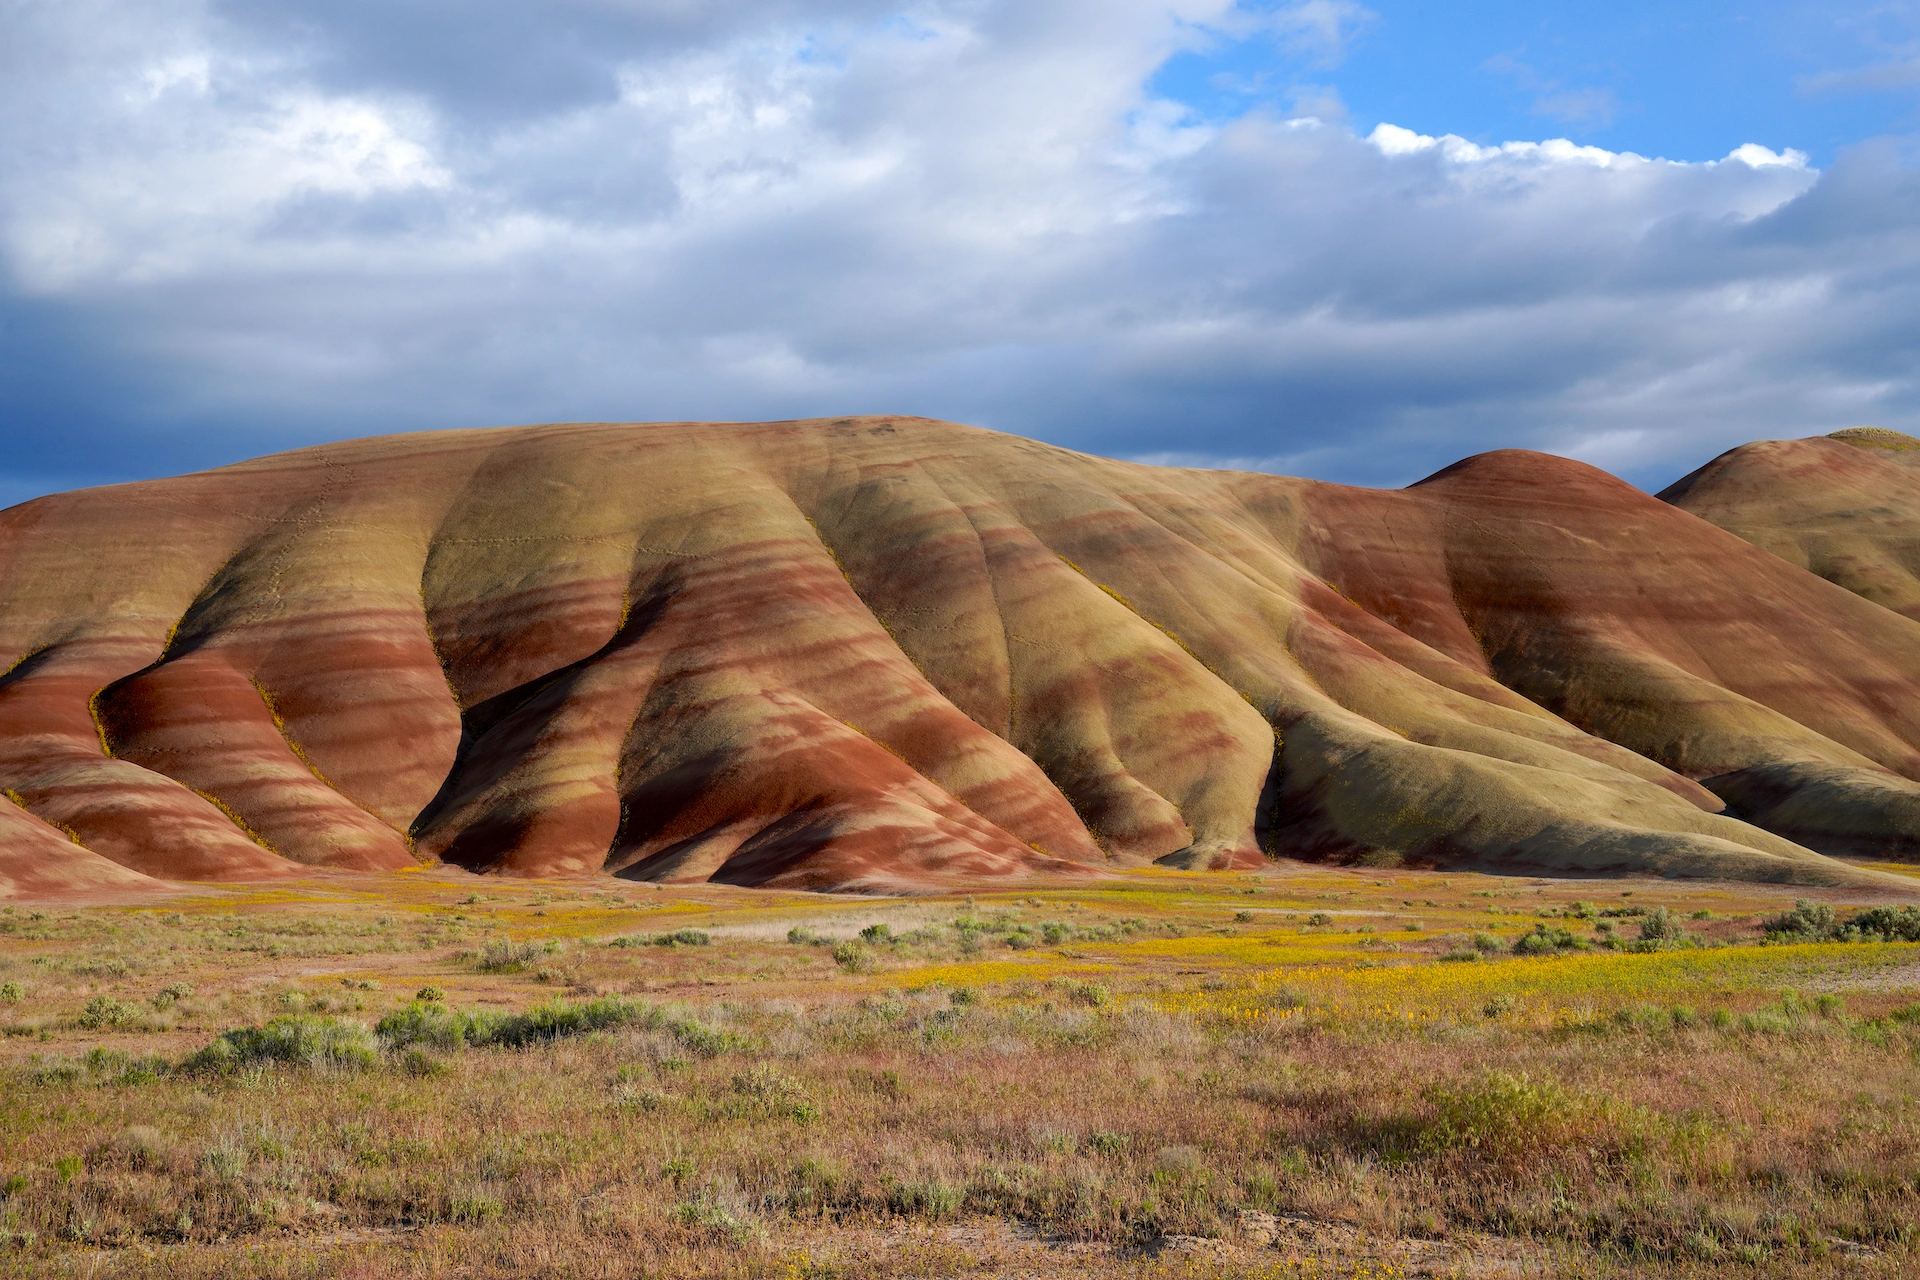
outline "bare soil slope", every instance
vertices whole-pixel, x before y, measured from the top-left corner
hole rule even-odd
[[[1479,456],[1403,492],[1365,491],[1273,476],[1147,468],[927,419],[873,418],[758,424],[579,424],[387,437],[296,451],[188,477],[55,495],[0,515],[0,750],[0,875],[17,880],[262,877],[313,865],[378,870],[438,859],[476,870],[873,889],[1154,861],[1219,869],[1287,856],[1536,871],[1612,871],[1839,884],[1872,876],[1812,851],[1901,852],[1920,829],[1920,625],[1582,464],[1516,451]],[[1731,779],[1768,791],[1791,839],[1721,813]]]
[[[1752,443],[1727,452],[1662,492],[1660,497],[1789,562],[1908,619],[1920,620],[1920,440],[1882,428],[1851,428],[1825,437]],[[1708,782],[1737,813],[1828,852],[1920,857],[1920,800],[1909,788],[1837,763],[1776,765]]]

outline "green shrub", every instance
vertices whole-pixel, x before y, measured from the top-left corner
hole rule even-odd
[[[1050,981],[1049,986],[1059,993],[1067,1001],[1092,1007],[1099,1007],[1109,1004],[1112,998],[1110,990],[1102,984],[1067,978],[1057,978]]]
[[[1578,1135],[1591,1109],[1553,1080],[1535,1081],[1527,1075],[1493,1071],[1478,1080],[1456,1088],[1436,1087],[1426,1092],[1435,1113],[1421,1135],[1421,1145],[1431,1150],[1475,1149],[1486,1154],[1511,1158],[1548,1150]]]
[[[1482,932],[1473,934],[1472,945],[1477,951],[1486,954],[1497,954],[1506,951],[1506,944],[1497,936]]]
[[[649,1007],[616,996],[577,1003],[558,1001],[536,1006],[517,1014],[482,1011],[455,1011],[433,1003],[417,1002],[392,1013],[381,1020],[374,1031],[389,1050],[398,1050],[418,1044],[447,1051],[464,1045],[518,1047],[644,1020],[652,1011]]]
[[[437,1003],[416,1002],[390,1013],[379,1022],[374,1031],[382,1045],[395,1052],[417,1046],[444,1052],[466,1047],[521,1047],[628,1025],[641,1025],[666,1031],[700,1056],[711,1057],[745,1047],[745,1039],[687,1018],[675,1018],[650,1005],[612,996],[581,1002],[552,1001],[515,1014],[476,1010],[455,1011]]]
[[[1762,928],[1770,938],[1778,936],[1781,940],[1812,941],[1830,938],[1836,931],[1834,911],[1829,905],[1797,900],[1793,910],[1764,921]]]
[[[161,989],[154,998],[153,1003],[156,1008],[164,1009],[181,1000],[192,998],[195,989],[189,984],[182,982],[175,982]]]
[[[487,1016],[455,1013],[438,1001],[418,1000],[385,1016],[376,1024],[375,1034],[387,1049],[397,1051],[419,1045],[446,1051],[458,1048],[467,1043],[471,1023],[478,1017]]]
[[[139,1016],[139,1008],[104,994],[93,998],[86,1004],[76,1020],[82,1028],[93,1030],[122,1026],[132,1022]]]
[[[126,1052],[96,1047],[88,1051],[85,1062],[87,1072],[101,1083],[135,1086],[148,1083],[167,1075],[171,1068],[165,1059],[153,1056],[134,1057]]]
[[[360,1023],[321,1016],[287,1015],[273,1019],[261,1027],[238,1028],[226,1032],[183,1064],[189,1071],[223,1073],[276,1063],[303,1067],[350,1070],[373,1066],[377,1061],[376,1046]]]
[[[458,1223],[483,1223],[500,1217],[505,1209],[498,1199],[481,1196],[470,1196],[453,1199],[449,1205],[449,1220]]]
[[[674,1220],[685,1226],[697,1229],[710,1236],[727,1240],[737,1245],[746,1243],[755,1234],[753,1224],[716,1200],[710,1192],[703,1192],[692,1200],[678,1204],[673,1212]]]
[[[1515,939],[1512,945],[1512,952],[1517,956],[1534,956],[1558,954],[1567,951],[1586,949],[1587,944],[1566,929],[1537,924],[1532,931]]]
[[[517,944],[508,939],[492,939],[483,945],[475,966],[480,972],[497,973],[518,973],[535,964],[552,951],[552,947],[531,941]]]
[[[445,1062],[428,1051],[417,1046],[406,1050],[401,1060],[401,1068],[407,1075],[417,1078],[431,1078],[444,1074],[447,1068]]]
[[[836,964],[848,973],[861,973],[870,971],[874,966],[874,959],[870,950],[862,944],[850,941],[835,944],[831,953]]]
[[[1849,919],[1841,935],[1849,940],[1920,942],[1920,909],[1910,905],[1901,907],[1881,906],[1862,911]]]
[[[0,1001],[11,1003],[18,1002],[24,998],[24,990],[21,983],[11,980],[0,984]]]
[[[625,1024],[644,1018],[651,1009],[619,997],[604,997],[579,1003],[559,1001],[535,1006],[519,1014],[505,1015],[492,1024],[490,1037],[482,1042],[514,1047],[582,1034]]]
[[[692,928],[683,928],[672,932],[659,935],[654,939],[655,945],[669,947],[685,945],[690,946],[706,946],[710,944],[710,938],[708,934],[700,930]]]
[[[1684,939],[1686,935],[1679,918],[1666,907],[1658,907],[1642,918],[1639,933],[1641,941],[1676,942]]]
[[[446,993],[444,989],[435,985],[429,985],[417,990],[415,997],[416,1001],[429,1002],[440,1002],[446,1000]]]
[[[817,935],[814,930],[805,926],[795,926],[789,930],[786,936],[789,943],[797,945],[809,944],[818,940]]]
[[[746,1038],[725,1030],[710,1027],[693,1019],[674,1019],[662,1018],[661,1025],[675,1037],[681,1045],[699,1056],[710,1058],[747,1048],[749,1044]]]
[[[890,944],[895,940],[890,927],[884,923],[876,923],[861,930],[859,936],[861,940],[869,945],[876,946]]]
[[[894,1185],[888,1192],[888,1208],[900,1216],[939,1220],[951,1217],[959,1211],[964,1199],[964,1189],[939,1180],[922,1181]]]

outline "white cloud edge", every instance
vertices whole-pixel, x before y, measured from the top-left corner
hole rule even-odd
[[[1427,135],[1387,122],[1380,122],[1366,137],[1382,154],[1391,157],[1437,152],[1442,159],[1461,165],[1504,159],[1530,160],[1564,164],[1577,163],[1602,168],[1631,164],[1658,164],[1712,167],[1736,162],[1753,169],[1782,168],[1802,171],[1809,167],[1809,154],[1790,147],[1778,152],[1752,141],[1738,146],[1721,159],[1701,162],[1651,159],[1630,151],[1614,151],[1557,137],[1540,141],[1509,141],[1493,146],[1481,146],[1455,134]]]

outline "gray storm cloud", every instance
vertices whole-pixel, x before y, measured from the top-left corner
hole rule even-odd
[[[389,430],[580,418],[739,418],[892,410],[955,418],[1119,455],[1398,484],[1479,449],[1518,444],[1573,454],[1652,483],[1738,441],[1867,423],[1917,429],[1915,333],[1920,333],[1920,177],[1892,144],[1857,147],[1824,173],[1756,144],[1714,162],[1672,163],[1552,142],[1488,147],[1310,118],[1205,121],[1146,87],[1180,48],[1252,29],[1230,0],[869,3],[319,0],[73,0],[12,6],[0,31],[0,328],[12,498],[82,480],[169,471],[319,439]],[[1284,42],[1355,17],[1359,6],[1311,6],[1262,24]]]

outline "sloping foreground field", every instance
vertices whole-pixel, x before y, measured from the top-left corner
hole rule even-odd
[[[206,889],[151,907],[0,907],[0,1272],[71,1277],[880,1277],[1903,1276],[1920,1262],[1920,944],[1867,940],[1843,927],[1863,908],[1920,937],[1920,917],[1841,890],[1618,879],[1573,881],[1276,865],[1252,875],[1160,870],[946,896],[839,898],[712,885],[654,887],[595,879],[478,881],[450,869]],[[1801,929],[1763,946],[1765,922],[1784,914]]]
[[[904,417],[756,424],[584,424],[396,436],[302,450],[187,477],[43,497],[0,517],[0,894],[155,892],[162,880],[232,880],[445,863],[476,871],[875,891],[1144,865],[1246,870],[1264,854],[1382,867],[1657,874],[1864,887],[1885,878],[1821,855],[1906,859],[1920,853],[1920,624],[1861,582],[1811,571],[1585,465],[1517,450],[1480,455],[1400,492],[1118,463],[956,425]]]

